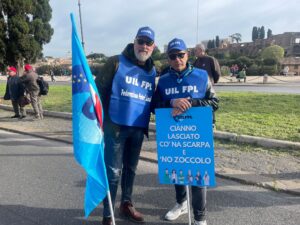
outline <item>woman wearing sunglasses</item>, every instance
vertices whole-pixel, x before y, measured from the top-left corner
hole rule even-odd
[[[173,108],[172,115],[175,116],[181,114],[192,107],[212,106],[213,110],[217,110],[218,106],[218,100],[217,98],[206,71],[193,67],[188,61],[188,55],[187,48],[183,40],[176,38],[169,42],[167,51],[168,57],[168,62],[170,67],[167,73],[160,77],[153,99],[152,106],[154,108]],[[194,215],[194,225],[206,225],[206,187],[193,186],[191,187],[192,193],[192,204]],[[175,184],[176,200],[176,204],[165,216],[165,220],[176,220],[179,216],[187,213],[186,189],[184,185]]]

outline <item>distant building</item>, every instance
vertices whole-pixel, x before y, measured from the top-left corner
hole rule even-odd
[[[211,49],[208,51],[212,54],[226,53],[233,53],[246,55],[251,57],[255,57],[259,54],[261,50],[272,45],[278,45],[284,48],[285,53],[285,57],[300,56],[300,32],[284,32],[286,33],[275,35],[271,37],[266,39],[258,39],[253,42],[236,43],[232,43],[224,42],[227,44],[222,45],[218,48]]]
[[[293,56],[300,56],[300,32],[284,32],[286,33],[275,35],[274,35],[269,39],[271,39],[275,42],[274,43],[284,48],[285,50],[285,55],[286,57]]]
[[[287,67],[289,68],[288,71],[288,75],[300,75],[300,57],[285,57],[287,58],[283,58],[280,62],[282,71],[283,69],[283,68]]]

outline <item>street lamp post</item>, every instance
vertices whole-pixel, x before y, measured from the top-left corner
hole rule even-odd
[[[196,36],[196,44],[198,44],[199,38],[198,39],[199,31],[199,0],[197,0],[197,26],[196,33],[197,31]]]
[[[80,23],[81,32],[82,46],[84,50],[84,44],[83,29],[82,24],[81,9],[81,5],[80,0],[78,0],[79,13]]]

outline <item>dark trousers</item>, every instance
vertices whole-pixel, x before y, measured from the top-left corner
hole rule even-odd
[[[20,107],[19,102],[20,101],[11,100],[14,112],[16,116],[26,116],[26,111],[24,107]]]
[[[143,128],[131,127],[125,126],[121,126],[121,130],[116,131],[108,125],[104,123],[104,129],[105,147],[104,154],[107,173],[112,203],[114,209],[115,200],[117,192],[118,186],[119,181],[121,176],[121,188],[122,192],[121,197],[121,203],[127,201],[131,202],[131,198],[132,194],[134,181],[135,177],[135,173],[138,163],[142,144],[144,136]],[[107,198],[105,198],[103,202],[104,207],[103,212],[103,217],[108,217],[111,215]]]
[[[190,186],[192,194],[192,206],[194,215],[194,219],[197,221],[201,221],[205,220],[206,214],[206,194],[207,192],[206,187]],[[182,203],[186,200],[187,196],[186,190],[186,186],[182,185],[175,185],[176,197],[176,199],[177,203],[181,204]]]

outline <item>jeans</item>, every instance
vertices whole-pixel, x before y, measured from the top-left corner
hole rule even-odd
[[[120,129],[113,129],[113,127],[106,123],[104,125],[104,133],[105,147],[104,154],[107,173],[110,190],[111,198],[113,207],[114,209],[116,194],[117,194],[118,184],[121,176],[121,203],[127,201],[131,202],[131,198],[132,194],[134,181],[135,177],[135,173],[138,163],[143,140],[144,136],[144,129],[136,127],[121,126]],[[108,200],[106,197],[103,202],[104,207],[103,212],[103,217],[110,217],[111,215],[109,208]]]
[[[194,219],[197,221],[201,221],[205,220],[206,212],[206,187],[190,186],[191,187],[192,195],[192,204],[194,216]],[[186,186],[182,185],[175,185],[176,197],[176,199],[177,203],[181,204],[182,203],[186,200]]]

